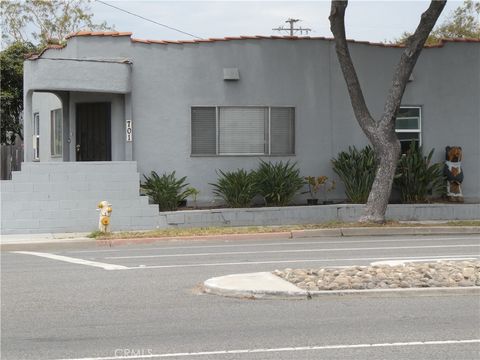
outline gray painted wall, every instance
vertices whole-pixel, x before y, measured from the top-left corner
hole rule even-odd
[[[339,68],[332,42],[325,40],[298,40],[276,39],[223,41],[194,44],[146,44],[132,41],[127,37],[72,37],[65,48],[48,50],[43,54],[43,58],[129,59],[133,65],[128,65],[131,72],[130,86],[119,87],[117,81],[111,81],[112,74],[102,72],[96,65],[83,74],[102,86],[100,91],[114,93],[131,91],[131,111],[134,132],[133,159],[137,161],[140,173],[175,171],[181,176],[188,175],[188,182],[200,190],[199,202],[209,202],[213,200],[209,183],[216,181],[216,169],[228,170],[257,167],[258,157],[239,156],[231,157],[190,157],[190,110],[191,106],[232,105],[296,106],[296,155],[289,157],[262,157],[267,160],[297,160],[303,175],[325,175],[336,178],[330,166],[330,159],[350,145],[363,146],[367,141],[354,118],[344,81]],[[414,80],[408,84],[402,104],[422,106],[422,132],[423,144],[426,149],[436,148],[435,161],[443,161],[445,145],[458,145],[464,148],[464,194],[471,200],[480,200],[480,43],[446,43],[443,47],[424,50],[414,71]],[[368,104],[373,115],[381,114],[386,93],[392,77],[394,67],[400,56],[402,49],[351,43],[350,48]],[[107,97],[112,98],[112,124],[117,124],[112,135],[114,160],[124,160],[130,149],[125,144],[122,124],[125,119],[124,95],[105,95],[85,93],[67,78],[55,78],[57,88],[70,89],[70,129],[74,129],[74,116],[71,110],[74,102]],[[223,81],[223,68],[239,68],[240,81],[229,82]],[[47,63],[54,78],[55,72],[51,63],[66,66],[63,61],[27,61],[27,68]],[[35,90],[32,71],[26,71],[26,84],[31,84],[26,90]],[[343,189],[340,185],[332,197],[344,198]]]

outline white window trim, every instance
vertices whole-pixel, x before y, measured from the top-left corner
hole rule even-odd
[[[296,156],[295,147],[293,153],[283,154],[271,154],[271,108],[293,108],[296,117],[296,107],[292,105],[285,105],[277,106],[273,105],[269,106],[263,105],[229,105],[225,106],[211,105],[190,105],[190,111],[194,108],[215,108],[216,122],[216,154],[193,154],[190,149],[190,157],[202,157],[243,156],[249,157],[250,156],[258,156],[279,157]],[[220,108],[237,108],[239,107],[246,108],[263,108],[267,109],[268,115],[267,123],[268,128],[267,139],[264,140],[268,142],[268,153],[265,152],[261,153],[219,153],[220,135],[219,129],[220,115]],[[292,136],[296,137],[296,119],[294,116],[293,121],[293,132]],[[295,138],[292,143],[296,143]],[[189,135],[192,137],[193,133]]]
[[[418,128],[414,129],[395,129],[396,134],[397,133],[419,133],[419,146],[422,146],[422,107],[420,106],[400,106],[401,109],[417,109],[419,110],[418,123]],[[403,119],[417,119],[417,117],[413,117],[409,116],[411,117],[397,117],[396,119],[400,118]]]

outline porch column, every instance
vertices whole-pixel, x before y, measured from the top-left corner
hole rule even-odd
[[[32,138],[33,132],[33,121],[32,117],[33,117],[32,111],[33,91],[25,89],[24,96],[23,122],[24,151],[24,162],[33,162],[33,142]]]
[[[132,125],[132,131],[134,125],[133,120],[132,101],[132,97],[131,93],[127,93],[124,95],[125,109],[125,129],[126,131],[126,126],[127,120],[130,120]],[[128,141],[126,132],[125,135],[125,161],[132,161],[133,159],[133,133],[130,141]]]

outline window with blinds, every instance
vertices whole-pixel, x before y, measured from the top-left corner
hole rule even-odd
[[[295,109],[291,107],[233,107],[192,107],[191,112],[191,151],[192,155],[294,155]]]
[[[191,153],[197,155],[213,155],[217,153],[216,146],[216,107],[194,107],[191,111],[191,128],[192,136]]]
[[[295,120],[294,108],[271,107],[270,113],[271,111],[270,130],[270,137],[271,141],[270,154],[275,155],[294,154],[294,118]]]

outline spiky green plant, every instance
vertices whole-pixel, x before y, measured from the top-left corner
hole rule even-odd
[[[187,198],[191,194],[191,190],[188,187],[189,183],[185,183],[187,177],[183,177],[179,179],[176,178],[175,171],[169,174],[165,173],[160,177],[155,171],[152,171],[150,176],[148,177],[144,175],[145,180],[144,184],[141,184],[141,187],[149,197],[151,197],[154,203],[158,204],[160,211],[172,211],[177,210],[179,203]]]
[[[431,160],[434,152],[433,148],[426,157],[423,154],[422,148],[418,146],[413,140],[406,154],[401,157],[397,166],[396,173],[394,180],[394,186],[400,190],[401,198],[402,202],[407,203],[419,203],[428,201],[428,196],[440,193],[444,190],[445,184],[445,180],[443,174],[443,163],[437,163],[431,164]]]
[[[369,145],[359,151],[355,146],[348,148],[348,151],[343,151],[338,154],[337,158],[333,158],[331,161],[335,172],[341,179],[345,186],[345,192],[349,201],[353,203],[366,203],[374,180],[377,168],[377,160],[373,148]]]
[[[253,198],[256,194],[256,182],[255,173],[252,171],[248,172],[243,169],[239,169],[231,172],[224,172],[218,169],[217,173],[219,177],[216,183],[209,184],[214,188],[213,193],[223,199],[229,207],[238,208],[245,207],[249,207]]]
[[[260,160],[260,164],[255,173],[256,175],[256,181],[259,194],[263,196],[267,206],[284,206],[289,204],[293,198],[304,185],[306,180],[302,177],[296,163],[285,162],[281,161],[275,163],[267,162]]]

